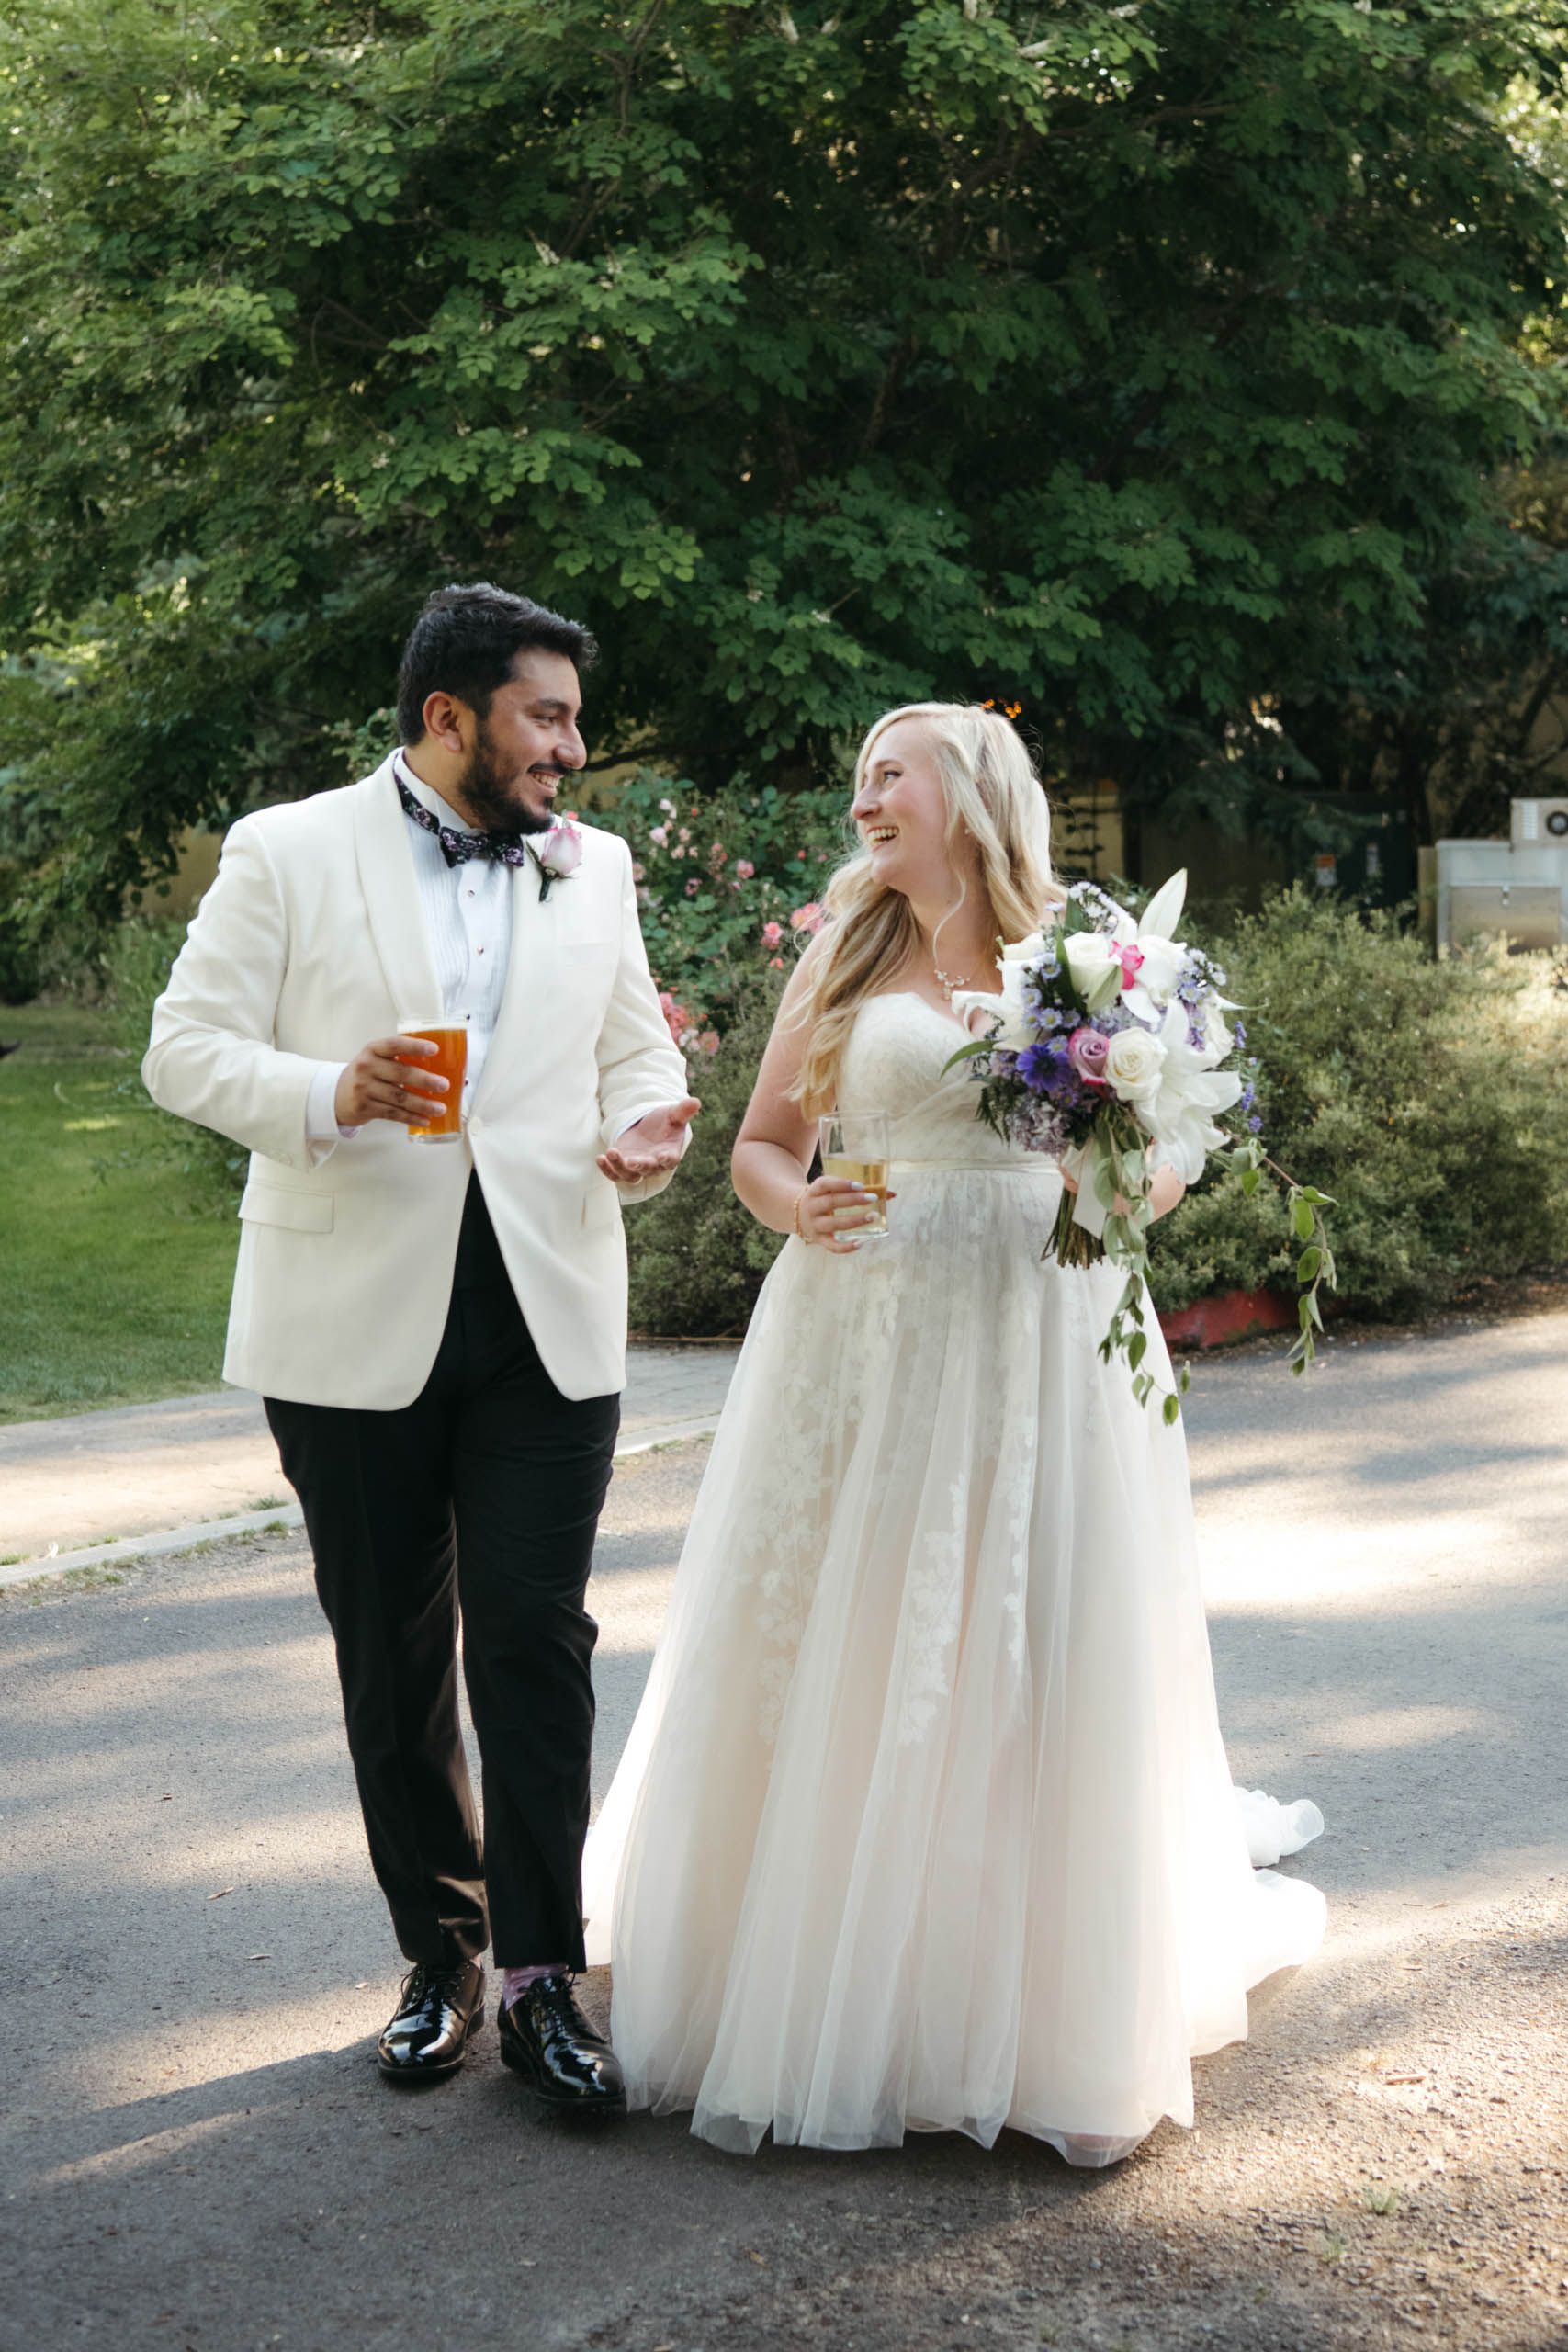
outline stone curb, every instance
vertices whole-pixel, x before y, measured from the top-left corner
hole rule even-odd
[[[115,1540],[70,1552],[40,1555],[0,1568],[0,1589],[83,1569],[146,1557],[164,1556],[273,1528],[292,1529],[302,1525],[302,1512],[298,1502]],[[615,1448],[615,1460],[626,1460],[663,1447],[695,1442],[712,1436],[717,1425],[715,1417],[700,1417],[659,1426]]]

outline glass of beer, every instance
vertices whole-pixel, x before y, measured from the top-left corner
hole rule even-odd
[[[860,1238],[883,1238],[887,1232],[886,1204],[890,1152],[889,1120],[884,1112],[828,1114],[819,1120],[819,1145],[823,1175],[854,1182],[874,1196],[873,1216],[864,1223],[844,1224],[845,1234]]]
[[[425,1039],[436,1045],[438,1052],[433,1057],[408,1057],[408,1067],[439,1074],[448,1080],[448,1091],[426,1125],[405,1130],[412,1140],[446,1139],[458,1136],[462,1130],[462,1098],[467,1052],[467,1029],[464,1023],[435,1022],[425,1023],[400,1023],[399,1035]],[[438,1098],[429,1097],[434,1105]]]

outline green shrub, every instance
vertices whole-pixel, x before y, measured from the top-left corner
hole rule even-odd
[[[1291,1173],[1335,1196],[1329,1220],[1341,1305],[1359,1314],[1413,1317],[1442,1308],[1468,1283],[1568,1260],[1568,1001],[1546,957],[1510,957],[1500,946],[1438,962],[1390,914],[1367,913],[1297,888],[1276,895],[1211,945],[1230,974],[1229,994],[1243,1004],[1248,1051],[1257,1054],[1266,1148]],[[1261,1195],[1246,1204],[1234,1179],[1210,1178],[1158,1229],[1152,1255],[1157,1303],[1169,1309],[1205,1295],[1286,1280],[1292,1254],[1279,1206]]]
[[[652,1202],[629,1208],[626,1215],[631,1281],[630,1320],[632,1330],[653,1337],[740,1336],[763,1279],[783,1240],[758,1224],[734,1195],[729,1178],[730,1152],[746,1108],[783,988],[783,976],[765,969],[750,978],[735,1001],[734,1017],[716,1053],[692,1057],[692,1090],[705,1103],[685,1159],[671,1184]]]
[[[29,1003],[39,992],[44,978],[36,944],[20,915],[16,903],[24,871],[13,862],[0,859],[0,1004]]]

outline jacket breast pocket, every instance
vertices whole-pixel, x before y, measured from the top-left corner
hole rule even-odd
[[[329,1193],[305,1193],[254,1180],[247,1184],[240,1204],[239,1216],[243,1220],[309,1233],[328,1233],[333,1229],[333,1196]]]

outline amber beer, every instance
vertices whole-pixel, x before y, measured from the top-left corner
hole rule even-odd
[[[436,1057],[407,1057],[409,1067],[443,1075],[448,1081],[448,1091],[436,1114],[427,1125],[406,1129],[411,1139],[443,1139],[458,1136],[462,1130],[462,1096],[467,1057],[467,1027],[461,1023],[431,1023],[423,1024],[400,1023],[398,1035],[426,1039],[438,1046]]]

